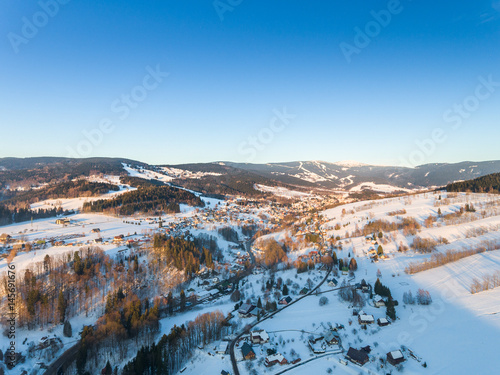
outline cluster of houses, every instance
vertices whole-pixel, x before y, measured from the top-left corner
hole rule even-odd
[[[241,348],[241,352],[243,360],[251,360],[256,358],[256,354],[254,350],[252,345],[263,345],[269,342],[269,337],[268,333],[264,330],[255,330],[250,333],[249,342],[244,342]],[[265,358],[264,364],[266,367],[270,367],[276,365],[276,364],[283,365],[290,363],[294,364],[298,363],[302,359],[298,358],[290,362],[280,353],[273,349],[270,348],[266,350],[267,354]]]

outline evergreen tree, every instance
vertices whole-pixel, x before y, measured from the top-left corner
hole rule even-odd
[[[66,310],[67,306],[67,302],[63,294],[62,290],[60,290],[58,298],[58,311],[60,319],[60,321],[62,324],[65,320]]]
[[[183,311],[185,310],[186,304],[186,296],[184,290],[181,290],[180,297],[180,310]]]
[[[112,373],[113,371],[111,366],[109,360],[108,360],[105,367],[104,372],[105,375],[112,375]]]
[[[332,256],[333,260],[333,264],[335,265],[339,264],[338,263],[337,255],[335,251],[333,251]]]
[[[379,294],[380,290],[381,290],[382,284],[379,278],[378,277],[374,285],[374,290],[375,294]]]
[[[75,252],[74,255],[74,262],[73,266],[74,268],[74,272],[78,275],[82,275],[84,270],[84,265],[79,254],[79,252]]]
[[[63,335],[66,337],[72,337],[72,327],[69,321],[66,321],[64,324],[63,331]]]
[[[392,299],[390,296],[386,304],[386,314],[390,319],[394,321],[396,318],[396,314],[394,301]]]
[[[168,312],[170,315],[173,314],[173,296],[171,291],[170,291],[167,297],[167,302]]]
[[[283,296],[285,296],[289,294],[289,292],[288,288],[286,284],[284,284],[282,294],[283,292]]]
[[[379,245],[377,250],[377,254],[380,256],[381,254],[382,256],[384,252],[383,251],[383,247],[380,245]]]

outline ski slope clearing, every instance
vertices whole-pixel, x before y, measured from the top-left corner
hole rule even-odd
[[[348,190],[351,192],[360,192],[365,190],[369,190],[377,192],[386,193],[391,193],[404,191],[405,192],[411,192],[415,191],[411,189],[402,188],[395,186],[384,184],[377,184],[373,182],[364,182]]]
[[[256,190],[260,190],[259,191],[271,193],[277,196],[288,198],[302,198],[311,197],[312,195],[313,194],[297,191],[292,190],[282,187],[273,187],[259,184],[255,184],[254,186]]]

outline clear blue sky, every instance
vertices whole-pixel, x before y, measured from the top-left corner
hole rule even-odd
[[[500,82],[500,0],[450,1],[358,1],[237,0],[203,1],[61,1],[56,8],[53,0],[31,1],[2,1],[0,16],[0,119],[2,130],[0,156],[120,156],[152,163],[206,162],[220,160],[263,162],[301,160],[354,160],[377,164],[405,164],[500,159],[500,84],[485,86],[480,80]],[[158,68],[170,75],[154,81],[147,70]],[[283,109],[296,116],[282,123],[274,113]],[[108,132],[97,135],[100,123],[108,118]],[[96,137],[94,146],[86,139],[85,130]],[[371,11],[382,12],[386,17],[377,21]],[[360,41],[355,39],[359,31],[370,34]],[[139,101],[122,101],[132,92]],[[429,140],[437,129],[439,142]],[[424,151],[420,152],[416,141],[424,142]],[[460,113],[455,104],[467,106]],[[257,138],[257,147],[248,137]],[[149,89],[142,88],[144,78]]]

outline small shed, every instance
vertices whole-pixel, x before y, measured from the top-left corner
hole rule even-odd
[[[386,326],[390,325],[390,321],[389,323],[388,319],[384,318],[380,318],[378,319],[377,320],[377,324],[382,327],[385,326]]]
[[[394,366],[395,366],[405,361],[405,359],[401,351],[399,350],[395,350],[397,351],[392,351],[388,353],[387,354],[387,361]]]

